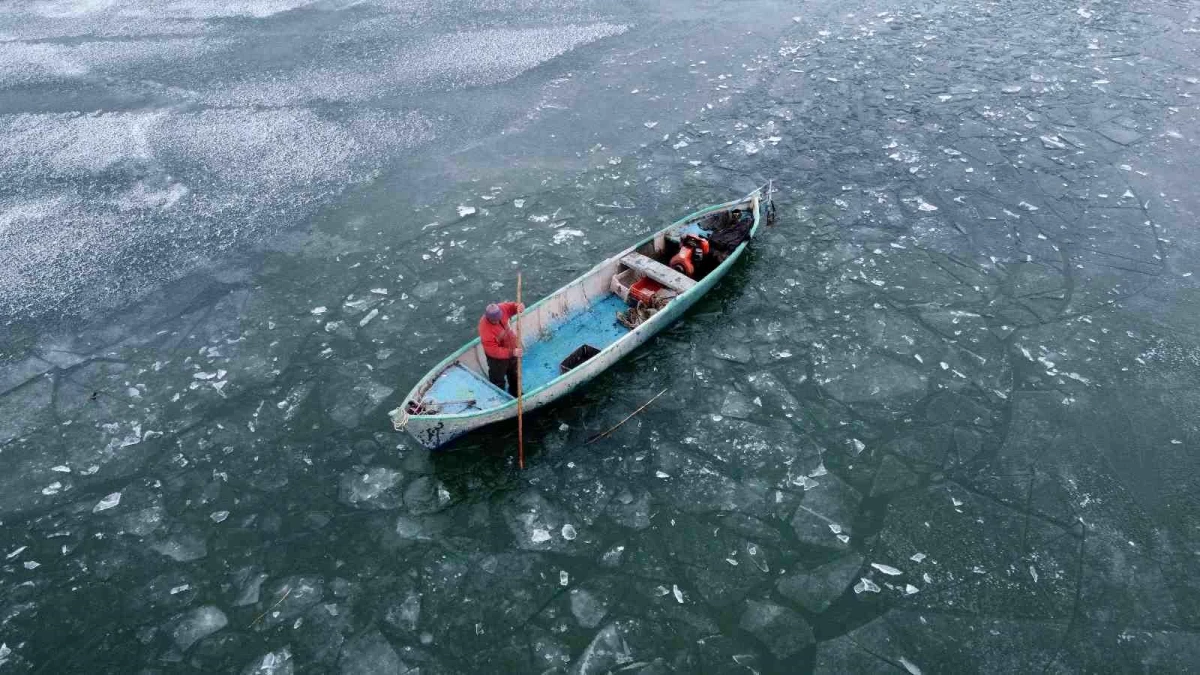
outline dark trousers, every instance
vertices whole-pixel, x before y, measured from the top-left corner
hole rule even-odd
[[[517,380],[518,374],[516,358],[504,359],[495,359],[487,356],[488,380],[501,389],[506,389],[515,398],[518,394]],[[507,388],[505,383],[507,378]]]

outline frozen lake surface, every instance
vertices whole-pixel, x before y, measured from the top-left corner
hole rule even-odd
[[[1183,2],[878,3],[332,0],[11,0],[0,12],[0,673],[833,673],[1184,672],[1200,663],[1200,295],[1199,10]],[[531,300],[693,208],[741,196],[773,178],[780,217],[733,273],[683,320],[574,397],[526,420],[526,471],[515,468],[516,429],[489,429],[434,455],[390,430],[386,413],[427,369],[470,338],[484,303],[513,296],[518,268]],[[668,393],[607,438],[585,445],[665,387]]]

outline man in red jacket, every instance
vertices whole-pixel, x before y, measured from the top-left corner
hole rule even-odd
[[[524,304],[512,302],[488,304],[478,323],[478,330],[487,361],[489,381],[503,390],[507,379],[507,389],[514,397],[518,395],[517,380],[517,358],[522,355],[522,350],[517,343],[516,335],[509,329],[509,319],[525,310]]]

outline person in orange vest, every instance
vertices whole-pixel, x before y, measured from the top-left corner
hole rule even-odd
[[[501,389],[506,389],[514,397],[518,395],[517,376],[517,358],[522,355],[522,350],[517,343],[516,335],[509,327],[509,322],[512,317],[524,311],[524,304],[512,302],[487,304],[484,315],[478,321],[478,331],[486,357],[489,381]]]

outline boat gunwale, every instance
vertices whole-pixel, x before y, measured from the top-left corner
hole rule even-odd
[[[708,214],[759,198],[750,237],[738,245],[725,261],[706,276],[706,278],[735,263],[756,234],[761,222],[762,199],[761,194],[762,188],[758,188],[744,197],[704,208],[687,215],[652,233],[629,247],[603,260],[554,291],[548,294],[525,309],[531,310],[559,295],[597,272],[605,266],[652,240],[660,234]],[[413,415],[403,414],[403,408],[425,385],[433,382],[447,367],[480,342],[480,338],[476,337],[448,356],[428,371],[407,394],[400,410],[405,422],[414,418],[429,422],[462,420],[492,414],[516,406],[516,398],[494,407],[471,412]],[[650,326],[657,324],[656,319],[667,317],[667,313],[659,313],[639,325],[592,357],[596,359],[625,342],[633,335]],[[569,372],[558,376],[533,390],[522,393],[525,400],[570,377]],[[712,287],[701,282],[676,297],[680,299],[696,293],[707,293]]]

